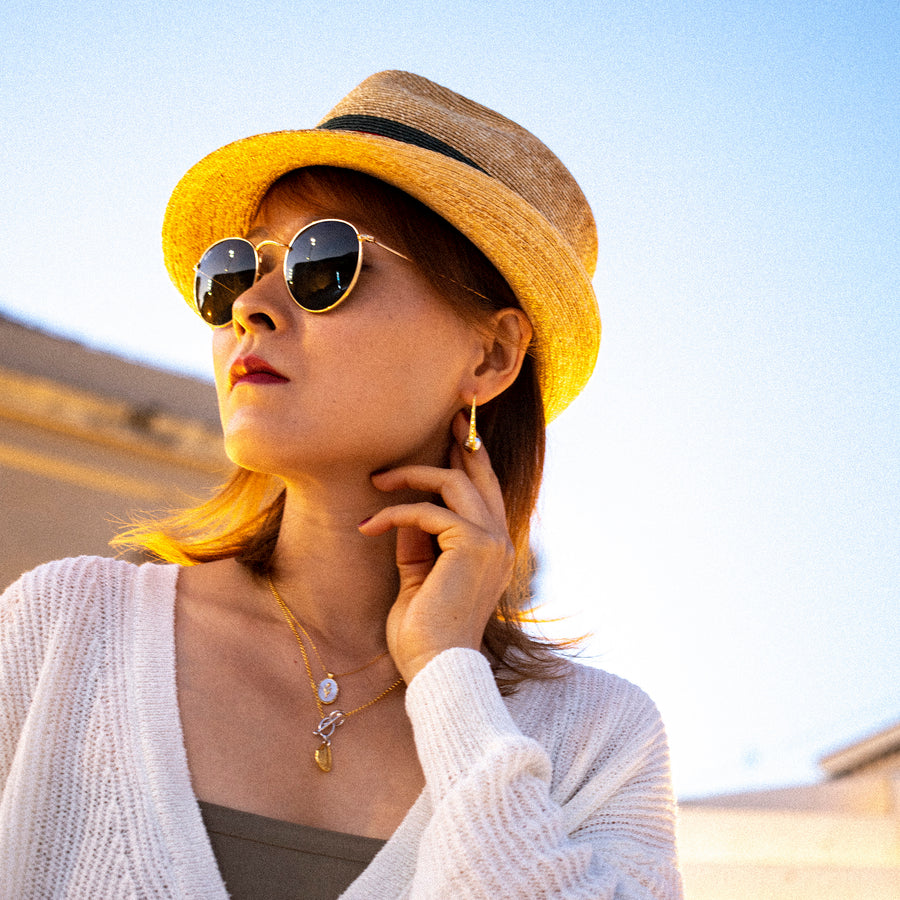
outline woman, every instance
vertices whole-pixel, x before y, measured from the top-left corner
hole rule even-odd
[[[192,168],[173,193],[164,225],[165,260],[175,283],[211,326],[217,388],[227,451],[239,470],[222,494],[195,510],[134,528],[124,539],[173,564],[137,566],[110,560],[64,560],[26,575],[4,594],[2,764],[0,864],[12,896],[336,897],[679,898],[665,736],[654,706],[638,689],[601,671],[576,665],[522,630],[529,594],[528,527],[540,480],[544,423],[568,405],[590,375],[600,336],[591,279],[597,245],[590,209],[568,171],[538,139],[499,115],[413,74],[385,71],[366,80],[313,130],[256,136],[221,149]]]

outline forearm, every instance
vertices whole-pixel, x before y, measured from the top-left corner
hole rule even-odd
[[[450,651],[435,659],[410,685],[407,702],[434,812],[421,844],[412,896],[417,898],[453,896],[503,898],[540,897],[579,898],[680,898],[680,883],[672,862],[675,854],[641,842],[642,818],[654,813],[630,796],[635,774],[643,792],[653,789],[639,764],[615,768],[622,776],[619,784],[608,767],[563,802],[552,795],[552,758],[541,744],[521,732],[499,694],[485,658],[471,651]],[[651,777],[668,778],[665,771]]]

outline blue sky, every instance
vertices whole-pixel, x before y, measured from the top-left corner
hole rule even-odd
[[[0,163],[0,311],[156,365],[207,375],[208,331],[184,307],[163,273],[158,234],[167,197],[180,175],[201,156],[230,140],[262,131],[311,126],[363,77],[386,67],[414,70],[513,117],[545,140],[574,172],[594,208],[601,242],[596,286],[605,328],[600,359],[592,385],[554,426],[540,527],[547,614],[568,616],[565,631],[591,631],[590,659],[643,685],[659,703],[670,729],[677,788],[686,795],[814,778],[816,756],[900,718],[900,403],[899,202],[900,198],[900,10],[895,3],[455,2],[208,3],[12,2],[0,25],[0,112],[4,148]]]

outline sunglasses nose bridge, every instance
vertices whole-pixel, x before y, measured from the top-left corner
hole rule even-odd
[[[270,272],[280,268],[283,264],[283,256],[289,251],[289,246],[283,243],[276,241],[266,239],[255,245],[255,249],[257,258],[257,281]],[[285,252],[279,257],[277,251],[265,250],[266,247],[280,248]]]

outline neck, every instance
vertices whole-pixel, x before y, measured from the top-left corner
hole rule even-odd
[[[358,529],[359,523],[384,506],[422,499],[421,495],[386,494],[375,490],[367,474],[354,483],[344,478],[338,485],[309,480],[287,483],[285,509],[270,573],[282,598],[300,622],[327,648],[364,656],[385,649],[385,623],[399,587],[395,555],[395,538],[392,533],[376,538],[363,536]]]

